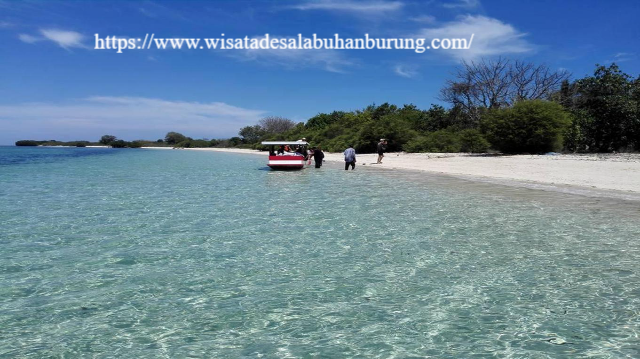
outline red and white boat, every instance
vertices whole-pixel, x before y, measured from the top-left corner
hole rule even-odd
[[[274,169],[301,169],[305,166],[308,143],[304,141],[265,141],[260,144],[269,146],[269,155],[268,166]]]

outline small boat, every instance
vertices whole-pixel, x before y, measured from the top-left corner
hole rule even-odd
[[[308,143],[300,140],[301,141],[263,141],[261,144],[269,147],[269,155],[268,166],[273,169],[301,169],[305,166]]]

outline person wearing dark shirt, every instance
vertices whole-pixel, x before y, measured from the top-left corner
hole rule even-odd
[[[377,149],[378,157],[377,164],[381,164],[384,156],[384,151],[386,150],[386,146],[387,142],[385,139],[381,139],[379,143],[377,145]]]
[[[313,155],[315,163],[315,168],[320,168],[322,165],[324,154],[321,149],[321,147],[316,147],[313,153]]]
[[[303,157],[304,161],[306,161],[308,156],[307,151],[302,145],[298,145],[297,147],[296,145],[295,153],[296,153]]]

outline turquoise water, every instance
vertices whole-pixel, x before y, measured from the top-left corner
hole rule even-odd
[[[387,358],[466,358],[479,357],[548,358],[640,358],[640,222],[640,205],[484,184],[422,174],[367,170],[366,166],[345,173],[338,164],[295,172],[268,171],[261,156],[192,151],[67,148],[0,148],[0,357],[142,357]]]

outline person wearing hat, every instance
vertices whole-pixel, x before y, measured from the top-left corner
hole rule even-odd
[[[384,156],[384,151],[386,150],[386,146],[387,142],[383,137],[377,145],[377,149],[378,157],[377,164],[381,164]]]

